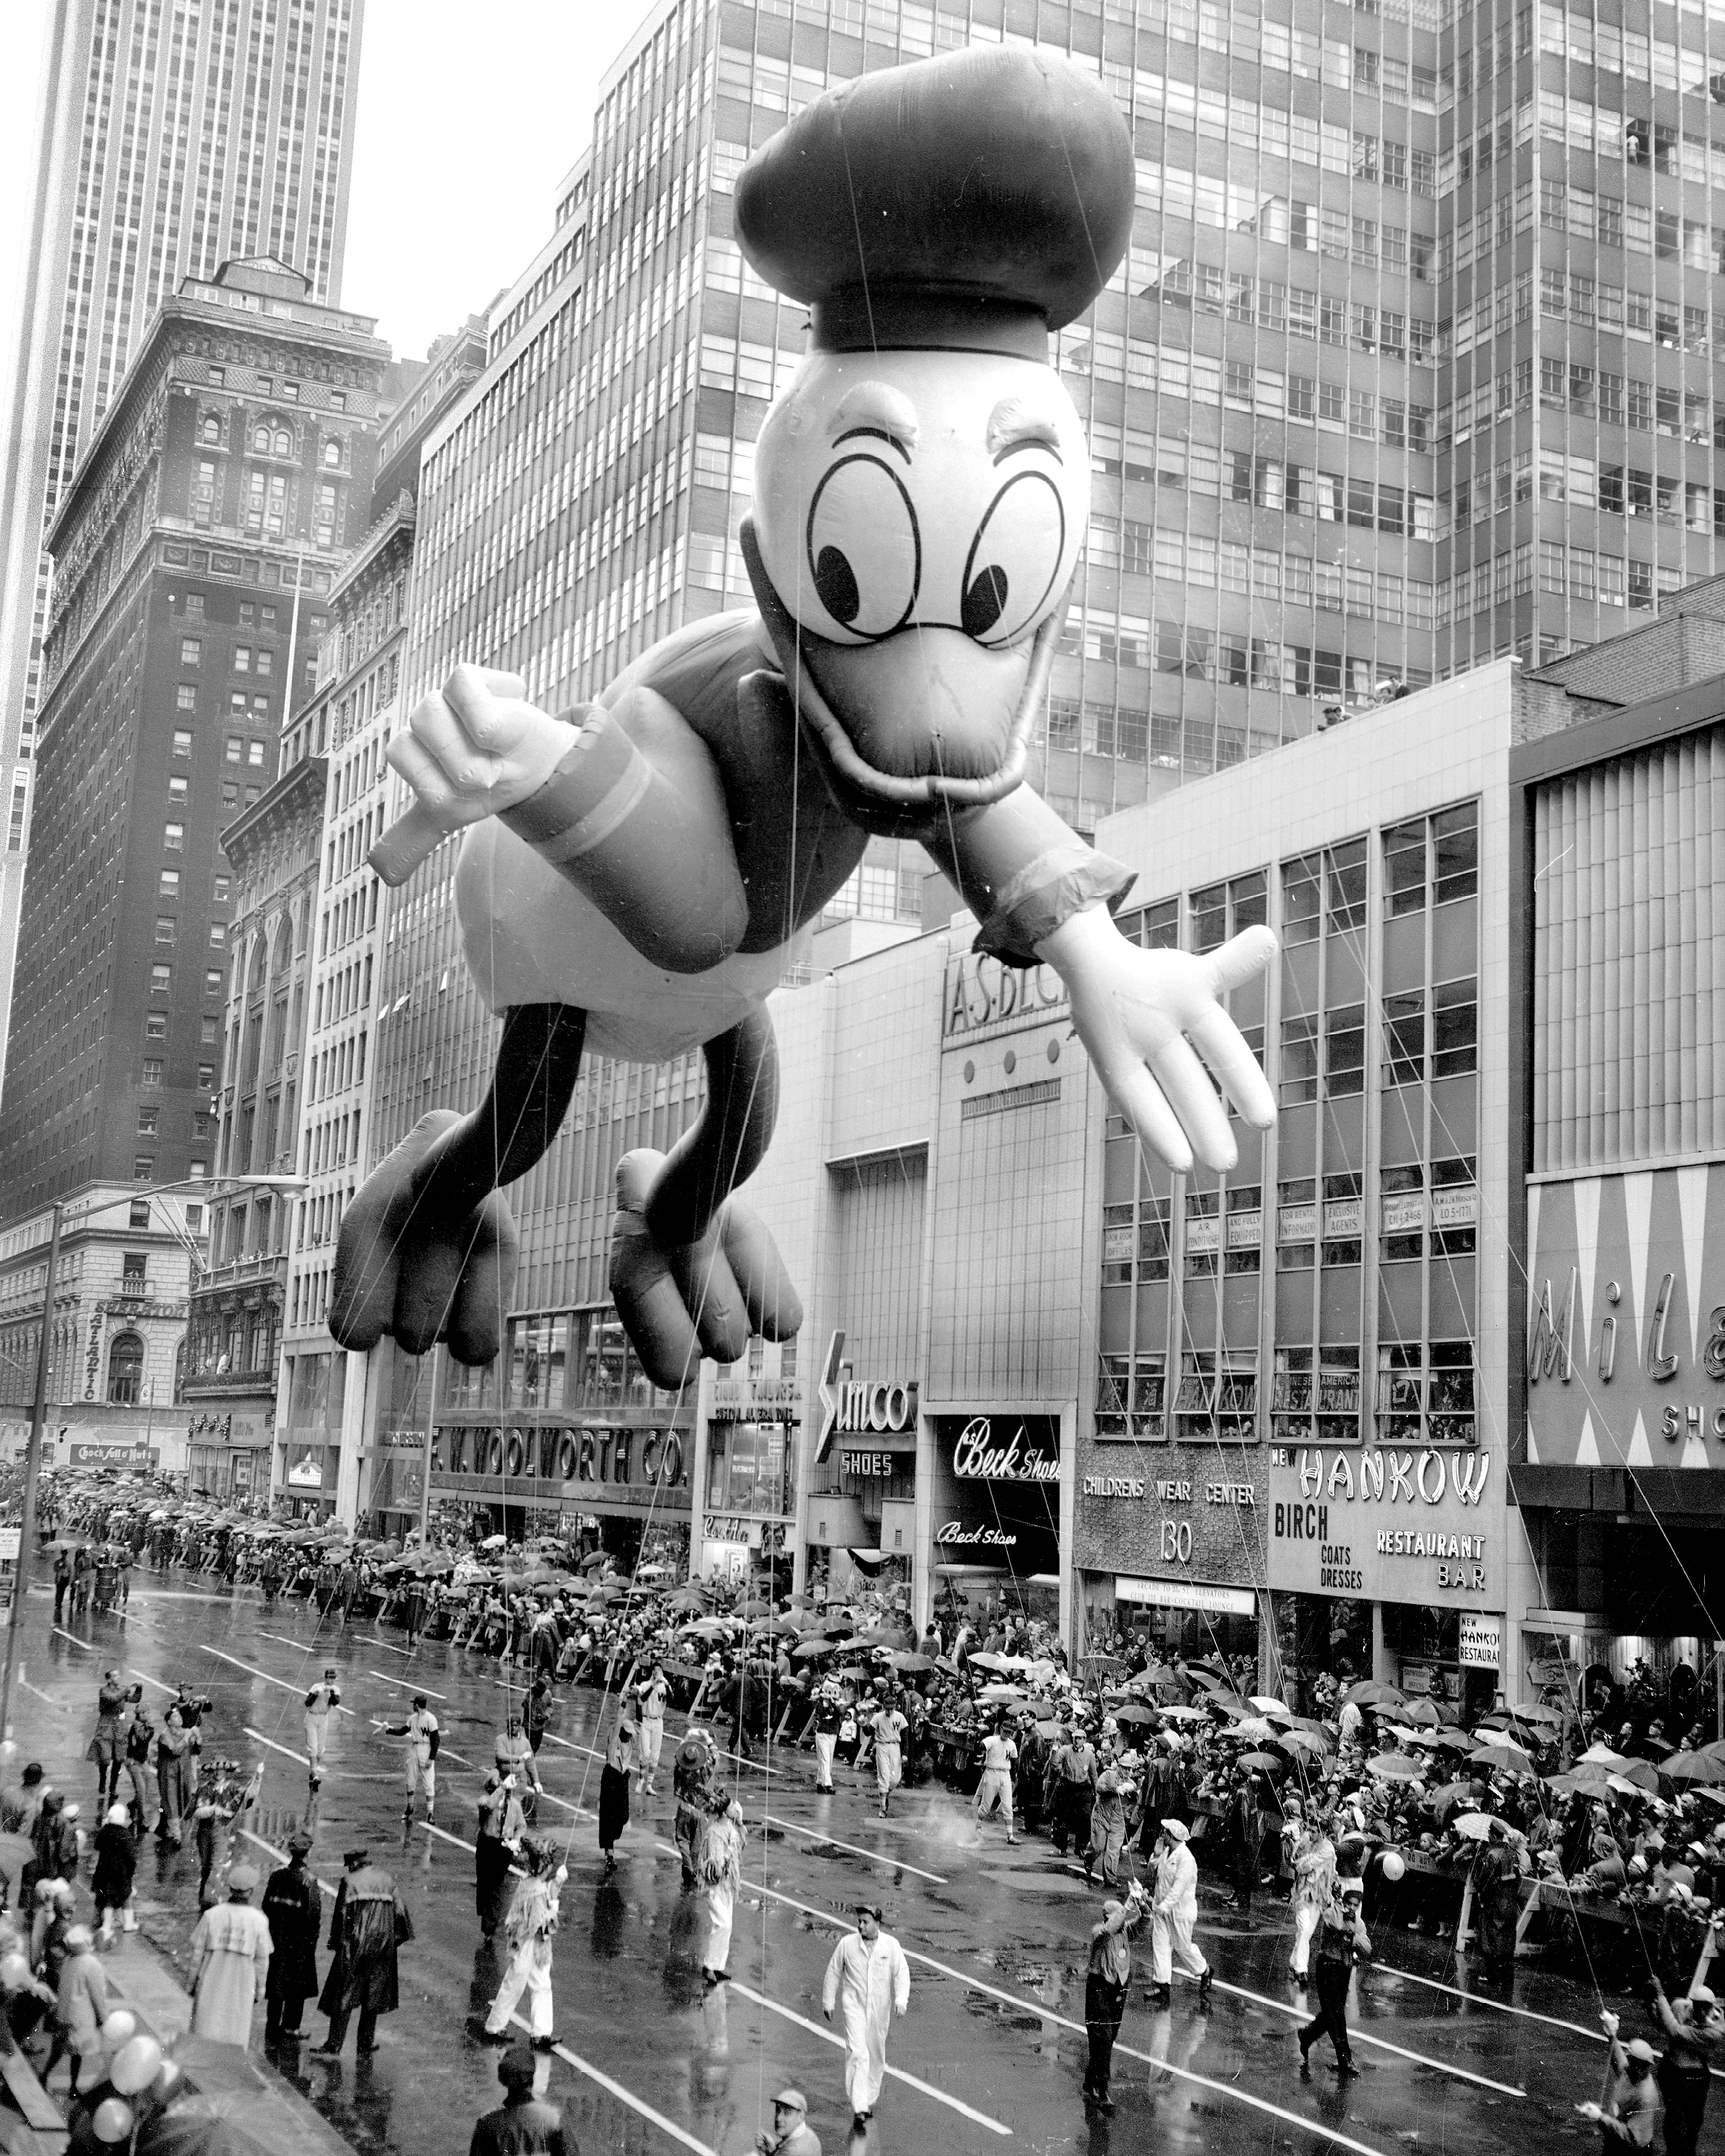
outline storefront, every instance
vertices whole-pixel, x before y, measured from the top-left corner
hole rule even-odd
[[[932,1414],[928,1419],[932,1446],[932,1605],[937,1614],[961,1614],[975,1620],[1014,1609],[1057,1625],[1060,1603],[1063,1492],[1069,1488],[1071,1414],[1038,1402],[1022,1408],[995,1405]]]
[[[810,1489],[804,1508],[803,1587],[818,1600],[845,1599],[862,1588],[913,1587],[916,1578],[916,1493],[919,1441],[919,1382],[900,1376],[855,1376],[845,1355],[846,1332],[835,1329],[830,1337],[815,1394],[820,1419],[813,1440]]]
[[[1409,1450],[1374,1447],[1276,1449],[1271,1455],[1268,1558],[1276,1622],[1276,1646],[1291,1704],[1310,1702],[1312,1682],[1325,1672],[1345,1682],[1370,1676],[1431,1699],[1447,1719],[1475,1717],[1489,1708],[1500,1688],[1505,1567],[1505,1516],[1492,1455],[1471,1448]]]
[[[1532,1696],[1579,1688],[1704,1685],[1709,1720],[1717,1719],[1712,1665],[1725,1615],[1725,1162],[1541,1182],[1529,1188],[1529,1277],[1525,1457],[1512,1476],[1532,1548],[1536,1595],[1522,1617],[1516,1644],[1521,1673]]]
[[[291,1515],[315,1522],[335,1512],[338,1491],[348,1357],[336,1350],[286,1358],[283,1387],[286,1404],[285,1420],[275,1441],[275,1491]]]
[[[1126,1455],[1118,1446],[1094,1448],[1079,1488],[1076,1536],[1086,1654],[1123,1643],[1192,1660],[1241,1659],[1258,1663],[1260,1604],[1265,1572],[1263,1529],[1265,1466],[1262,1455],[1241,1447],[1208,1456],[1179,1447]]]
[[[766,1342],[760,1343],[761,1369],[755,1374],[715,1376],[705,1364],[696,1440],[696,1487],[700,1494],[699,1546],[693,1557],[694,1571],[702,1578],[743,1580],[757,1573],[768,1573],[778,1592],[792,1592],[794,1563],[798,1470],[804,1399],[797,1378],[766,1372]]]

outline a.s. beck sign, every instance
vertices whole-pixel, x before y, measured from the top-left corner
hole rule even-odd
[[[1055,1415],[981,1412],[933,1418],[937,1459],[937,1513],[934,1535],[939,1562],[1002,1565],[1019,1574],[1053,1574],[1060,1568],[1059,1519],[1061,1463],[1060,1418]]]
[[[1471,1450],[1302,1448],[1277,1449],[1271,1457],[1270,1584],[1277,1589],[1394,1602],[1490,1608],[1502,1602],[1502,1497],[1488,1453]]]

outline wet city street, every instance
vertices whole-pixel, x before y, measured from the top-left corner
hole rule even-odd
[[[749,1832],[726,1987],[703,1988],[696,1903],[680,1895],[669,1758],[683,1717],[670,1718],[659,1798],[635,1808],[608,1879],[596,1844],[600,1693],[562,1685],[539,1763],[547,1790],[536,1825],[567,1844],[548,2092],[583,2150],[747,2152],[773,2122],[770,2098],[788,2082],[801,2087],[828,2156],[852,2139],[840,2045],[819,2014],[825,1964],[855,1902],[878,1899],[910,1962],[911,2006],[888,2041],[889,2077],[865,2141],[870,2156],[997,2148],[1261,2151],[1465,2149],[1476,2156],[1596,2142],[1573,2106],[1599,2096],[1605,2061],[1589,1972],[1518,1963],[1512,1981],[1484,1979],[1438,1938],[1374,1927],[1378,1960],[1355,1981],[1357,2080],[1338,2081],[1326,2046],[1302,2080],[1295,2032],[1310,2010],[1287,1977],[1288,1907],[1267,1898],[1244,1917],[1206,1876],[1196,1936],[1217,1977],[1202,2008],[1195,1983],[1176,1978],[1172,2011],[1149,2006],[1147,1940],[1140,1941],[1114,2074],[1115,2116],[1087,2118],[1081,2097],[1086,1953],[1102,1898],[1040,1837],[1009,1849],[998,1825],[974,1847],[969,1806],[937,1782],[899,1792],[889,1820],[877,1817],[872,1777],[839,1775],[837,1795],[817,1797],[809,1753],[731,1768]],[[468,2031],[501,1974],[475,1917],[473,1845],[478,1792],[515,1683],[497,1662],[438,1643],[406,1653],[399,1634],[363,1622],[332,1630],[305,1603],[228,1596],[193,1575],[141,1573],[124,1614],[89,1614],[60,1631],[45,1593],[29,1597],[15,1722],[19,1750],[94,1816],[95,1769],[84,1762],[101,1669],[119,1666],[159,1708],[182,1676],[212,1700],[204,1754],[265,1763],[261,1802],[239,1848],[269,1869],[308,1810],[300,1699],[330,1663],[343,1694],[313,1829],[312,1869],[333,1890],[344,1850],[362,1843],[397,1876],[416,1930],[401,1954],[401,2009],[382,2021],[375,2058],[314,2059],[325,2021],[309,2007],[300,2055],[282,2065],[331,2124],[359,2148],[427,2156],[465,2151],[475,2118],[496,2102],[495,2056]],[[191,1835],[178,1851],[146,1842],[136,1884],[139,1922],[154,1942],[182,1955],[198,1912],[198,1861]],[[382,1729],[402,1718],[422,1686],[444,1729],[434,1825],[403,1829],[403,1742]],[[1635,2001],[1615,1995],[1628,2036],[1644,2026]]]

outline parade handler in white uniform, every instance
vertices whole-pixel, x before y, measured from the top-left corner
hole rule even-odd
[[[882,1911],[877,1904],[857,1906],[858,1929],[840,1938],[828,1964],[823,1988],[823,2013],[829,2023],[837,2007],[847,2049],[845,2082],[855,2125],[864,2125],[872,2115],[886,2073],[886,2041],[894,2012],[902,2016],[908,2008],[910,1984],[908,1966],[898,1941],[881,1929]]]
[[[1189,1829],[1179,1820],[1163,1819],[1156,1846],[1157,1875],[1152,1897],[1153,1999],[1160,2005],[1170,2004],[1172,1964],[1177,1958],[1183,1969],[1199,1978],[1199,1996],[1208,1994],[1214,1975],[1193,1938],[1197,1912],[1197,1864],[1189,1845]]]

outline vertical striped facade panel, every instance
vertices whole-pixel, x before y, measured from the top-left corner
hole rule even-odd
[[[917,1148],[830,1168],[838,1291],[834,1305],[846,1330],[845,1356],[859,1376],[877,1377],[915,1371],[918,1367],[925,1205],[927,1183],[926,1152]]]
[[[1553,781],[1533,793],[1533,1171],[1538,1173],[1725,1150],[1725,1063],[1718,1038],[1725,1020],[1725,908],[1717,894],[1725,873],[1725,725]]]

